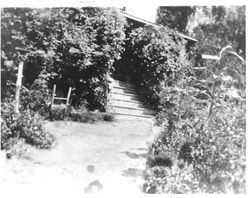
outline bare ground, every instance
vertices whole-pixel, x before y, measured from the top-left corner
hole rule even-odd
[[[28,159],[20,159],[14,158],[9,160],[5,159],[4,154],[1,152],[1,174],[0,183],[8,197],[17,192],[19,196],[33,197],[33,192],[40,197],[48,196],[81,197],[86,193],[97,192],[100,194],[141,194],[142,185],[144,181],[143,174],[145,167],[147,147],[146,146],[146,141],[150,134],[153,122],[149,119],[138,119],[120,118],[116,121],[111,123],[101,122],[93,124],[88,124],[72,122],[47,122],[46,129],[53,133],[57,139],[55,144],[51,150],[39,150],[32,147],[28,147]]]

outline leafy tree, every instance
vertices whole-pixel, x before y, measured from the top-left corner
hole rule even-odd
[[[165,6],[160,6],[157,11],[157,24],[163,25],[173,29],[177,29],[177,30],[182,32],[186,32],[186,28],[189,18],[190,15],[195,12],[195,8],[190,6],[171,6],[173,7]]]
[[[57,84],[59,88],[65,93],[70,85],[72,88],[73,104],[75,104],[83,98],[87,99],[92,108],[103,110],[106,99],[106,74],[112,67],[114,60],[120,58],[120,54],[123,50],[122,44],[125,37],[124,30],[125,20],[113,9],[87,8],[69,8],[33,9],[27,10],[19,7],[15,9],[4,9],[2,24],[3,30],[2,49],[7,59],[12,60],[16,57],[12,56],[17,52],[17,47],[22,48],[25,53],[24,78],[24,84],[29,87],[40,75],[49,82],[50,89],[53,84]],[[16,20],[20,21],[20,26],[11,26],[11,20]],[[9,49],[8,45],[14,47]]]
[[[17,66],[20,60],[22,54],[22,49],[24,49],[27,44],[27,39],[25,35],[25,31],[26,21],[32,20],[32,10],[27,8],[18,9],[14,8],[5,8],[1,10],[1,87],[2,93],[8,93],[8,82],[13,82],[16,80]],[[11,60],[10,64],[6,64],[7,60]],[[6,95],[4,94],[0,97],[2,98]]]
[[[198,25],[194,30],[194,35],[199,42],[200,46],[200,50],[205,53],[210,54],[217,55],[222,48],[227,45],[231,45],[238,54],[245,57],[245,41],[246,43],[245,36],[245,6],[229,7],[219,6],[217,7],[213,6],[211,12],[211,19],[209,23],[203,24]]]

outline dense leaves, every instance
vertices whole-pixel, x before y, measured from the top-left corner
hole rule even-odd
[[[25,60],[24,73],[24,84],[29,87],[38,77],[42,73],[46,74],[50,89],[55,83],[64,95],[70,86],[72,87],[73,104],[79,103],[83,98],[88,100],[92,108],[103,110],[106,100],[106,74],[112,67],[114,60],[120,58],[120,54],[123,50],[122,44],[125,37],[124,30],[125,20],[113,9],[83,8],[63,8],[41,9],[29,9],[17,8],[9,9],[5,8],[3,12],[2,17],[2,60],[14,60],[17,64],[19,56]],[[7,68],[3,68],[3,72],[6,72]],[[16,69],[12,73],[13,77],[16,71]],[[2,81],[3,86],[7,83]]]
[[[43,79],[39,78],[37,79],[36,79],[32,85],[29,90],[24,87],[21,93],[21,100],[20,98],[21,104],[23,109],[28,109],[32,111],[36,112],[43,116],[47,117],[50,109],[51,97],[51,93],[48,88],[47,81]]]
[[[195,176],[196,175],[192,174],[193,169],[192,165],[188,165],[184,163],[177,164],[175,164],[175,166],[170,169],[162,166],[156,166],[148,170],[147,174],[146,172],[146,177],[148,181],[149,182],[145,183],[143,187],[145,192],[152,194],[157,193],[168,193],[181,194],[185,194],[193,192],[194,193],[198,193],[199,191],[199,182]]]
[[[189,192],[224,193],[228,192],[241,193],[245,192],[245,175],[246,139],[245,134],[246,130],[245,95],[245,85],[241,78],[244,74],[240,78],[236,78],[228,69],[235,65],[243,71],[246,65],[235,58],[229,63],[223,60],[209,65],[211,67],[199,67],[202,71],[195,67],[189,68],[188,73],[183,69],[183,73],[178,74],[183,77],[173,85],[175,86],[162,85],[160,100],[163,107],[157,118],[157,124],[161,126],[162,131],[150,148],[149,156],[162,156],[169,158],[176,167],[182,160],[193,167],[193,172],[180,173],[178,170],[173,173],[176,177],[175,182],[186,183],[185,178],[182,174],[191,174],[199,184],[198,186],[191,182]],[[174,193],[181,192],[185,192],[184,187],[177,191],[171,187],[167,188],[169,179],[168,177],[160,179],[161,182],[154,183],[157,176],[151,173],[147,185],[151,187],[147,192],[155,188],[154,192],[170,192]],[[225,54],[224,58],[228,58]]]
[[[14,112],[14,108],[13,103],[2,102],[1,107],[1,149],[10,149],[10,141],[14,138],[18,139],[23,138],[26,142],[39,148],[46,148],[46,149],[51,147],[55,139],[54,138],[49,132],[45,131],[44,126],[44,121],[42,117],[38,114],[27,110],[26,111],[22,111],[20,115],[19,115]]]
[[[158,108],[159,102],[159,95],[160,91],[161,83],[164,82],[168,84],[173,84],[177,80],[178,76],[177,74],[181,68],[185,65],[186,57],[185,41],[178,36],[176,32],[168,28],[157,28],[149,26],[145,26],[147,27],[135,29],[130,35],[131,41],[131,51],[133,51],[132,58],[133,66],[131,75],[135,84],[139,87],[142,95],[150,104],[156,108]]]

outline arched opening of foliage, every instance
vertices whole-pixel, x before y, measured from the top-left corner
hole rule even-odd
[[[135,84],[144,100],[144,102],[149,104],[156,109],[160,103],[160,91],[162,82],[172,84],[176,81],[178,77],[177,73],[185,66],[190,66],[192,57],[189,52],[195,42],[188,42],[175,31],[169,28],[150,25],[146,25],[141,22],[127,19],[129,25],[126,29],[126,41],[124,46],[125,50],[122,54],[120,59],[114,62],[114,68],[113,75],[116,79],[129,82]]]

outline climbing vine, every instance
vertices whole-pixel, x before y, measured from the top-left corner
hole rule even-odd
[[[132,73],[133,79],[136,85],[140,88],[143,98],[146,98],[146,101],[156,108],[158,108],[159,103],[160,99],[161,83],[164,82],[170,85],[174,84],[179,77],[178,73],[181,69],[183,67],[189,64],[187,60],[185,45],[185,42],[175,31],[165,27],[157,28],[150,26],[145,27],[139,28],[132,31],[130,35],[131,42],[130,47],[133,52],[132,57],[133,64]]]

